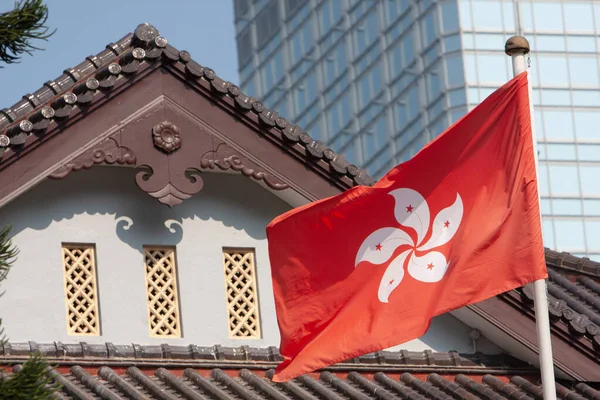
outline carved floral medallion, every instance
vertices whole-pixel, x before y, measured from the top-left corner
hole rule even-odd
[[[153,140],[156,147],[161,149],[168,153],[170,153],[180,148],[182,143],[180,132],[178,127],[170,122],[164,121],[154,126],[152,130],[153,134]]]

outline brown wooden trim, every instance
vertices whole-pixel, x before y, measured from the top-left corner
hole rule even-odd
[[[528,317],[497,297],[495,297],[467,307],[487,321],[508,334],[520,343],[538,355],[536,325]],[[597,363],[582,354],[568,342],[566,342],[554,335],[552,342],[554,365],[576,380],[589,381],[600,381],[600,369]]]

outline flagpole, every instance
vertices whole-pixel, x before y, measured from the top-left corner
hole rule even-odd
[[[546,282],[543,278],[533,283],[534,291],[534,304],[535,310],[541,375],[544,400],[556,400],[556,390],[554,372],[549,316],[547,290]],[[528,41],[522,36],[513,36],[506,41],[505,48],[505,53],[512,57],[513,75],[516,76],[523,72],[527,71],[525,55],[529,53],[530,49]],[[531,83],[528,78],[529,92],[529,100],[531,124],[533,146],[536,168],[536,174],[538,174],[537,143],[534,120],[532,94]]]

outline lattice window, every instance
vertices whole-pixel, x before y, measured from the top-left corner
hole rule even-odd
[[[100,330],[97,295],[96,270],[95,261],[95,251],[93,245],[70,244],[63,244],[62,248],[63,260],[63,267],[66,298],[67,330],[69,335],[85,335],[89,336],[98,335]]]
[[[227,299],[229,327],[229,334],[230,338],[261,338],[260,330],[259,311],[256,284],[255,257],[254,250],[224,249],[223,254]]]
[[[144,253],[147,296],[149,323],[150,336],[155,337],[180,337],[180,322],[177,287],[176,273],[175,248],[159,247],[144,247]]]

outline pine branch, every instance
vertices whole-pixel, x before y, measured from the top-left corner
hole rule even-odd
[[[12,240],[9,236],[12,226],[8,225],[0,229],[0,282],[6,279],[8,273],[18,254],[18,251],[14,245],[13,246]]]
[[[60,387],[57,382],[53,381],[49,376],[48,371],[51,368],[45,359],[38,353],[32,355],[28,361],[23,364],[21,369],[17,372],[12,374],[3,374],[0,380],[0,399],[27,400],[43,400],[55,398],[54,394]]]
[[[33,50],[44,50],[31,44],[31,39],[46,40],[54,34],[55,30],[49,32],[49,27],[45,26],[48,16],[48,7],[42,3],[42,0],[20,0],[15,2],[15,8],[11,11],[0,14],[0,61],[7,64],[18,63],[22,54],[32,54]]]

